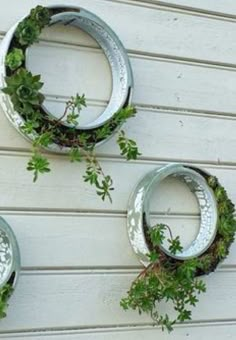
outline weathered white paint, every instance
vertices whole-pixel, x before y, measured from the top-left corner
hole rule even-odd
[[[182,160],[198,162],[225,163],[235,163],[236,135],[233,133],[229,134],[230,129],[236,130],[236,121],[235,117],[231,117],[202,114],[195,114],[188,112],[169,110],[145,108],[140,108],[136,117],[125,124],[122,128],[129,134],[130,138],[135,138],[139,146],[142,153],[141,158],[178,160]],[[30,150],[31,144],[19,135],[10,124],[0,109],[0,124],[3,128],[3,132],[0,136],[0,145],[1,149],[14,150]],[[99,147],[98,151],[101,156],[106,156],[119,155],[119,149],[116,143],[115,135],[109,142]],[[226,134],[227,136],[228,144],[226,149],[224,142]],[[57,102],[54,101],[49,105],[57,108]],[[199,134],[202,129],[208,133]],[[89,108],[95,108],[90,103]],[[156,148],[151,147],[156,144]],[[99,111],[102,108],[98,107]]]
[[[137,1],[132,0],[116,1],[92,0],[94,1],[80,0],[67,0],[67,3],[72,5],[79,4],[94,12],[106,21],[117,33],[128,49],[146,54],[146,52],[163,55],[177,56],[183,58],[188,58],[208,60],[212,62],[232,63],[235,64],[235,54],[236,50],[235,33],[236,30],[234,22],[198,15],[192,15],[192,13],[173,10],[163,7],[153,6],[149,6],[149,1]],[[18,19],[23,15],[34,5],[39,3],[44,4],[48,4],[47,0],[42,1],[32,0],[21,3],[20,9],[17,0],[11,0],[11,16],[6,16],[1,19],[1,23],[0,32],[5,32],[14,21]],[[76,43],[82,39],[83,43],[88,45],[92,40],[85,41],[85,34],[80,38],[70,34],[69,41]],[[53,36],[53,40],[68,42],[68,34],[64,33],[61,32],[57,35]],[[223,0],[212,0],[212,4],[215,2],[221,4],[220,7],[230,10],[232,6],[223,5]],[[10,3],[6,0],[2,0],[2,4],[3,8],[8,8]],[[195,2],[197,7],[197,1],[193,0],[181,0],[186,4]],[[44,37],[51,40],[51,34],[45,33]],[[50,0],[50,4],[58,4],[57,0]],[[209,0],[206,1],[202,0],[199,2],[208,4]],[[172,0],[174,4],[182,1]],[[155,0],[151,0],[150,2],[155,4]],[[146,34],[147,31],[151,33]]]
[[[26,270],[34,267],[47,269],[54,268],[93,268],[97,267],[102,268],[120,268],[141,267],[129,244],[126,231],[126,221],[125,214],[109,213],[71,213],[53,212],[49,213],[43,212],[2,212],[3,216],[13,228],[18,238],[22,253],[22,265]],[[166,223],[172,227],[172,232],[181,236],[181,243],[184,245],[194,237],[199,226],[199,215],[184,216],[178,215],[167,216],[159,215],[152,215],[152,221],[158,221]],[[223,264],[223,268],[227,265],[235,265],[236,245],[233,244],[230,255]]]
[[[0,339],[106,340],[161,339],[165,340],[200,339],[235,339],[236,334],[235,321],[236,245],[232,247],[230,256],[216,273],[206,278],[208,290],[193,314],[193,322],[187,325],[177,326],[175,333],[168,335],[150,327],[150,320],[130,312],[124,313],[119,306],[119,301],[140,269],[140,265],[133,253],[127,237],[125,212],[129,195],[139,179],[155,167],[159,167],[170,161],[181,161],[201,166],[217,176],[228,191],[232,199],[236,202],[235,172],[236,126],[236,75],[235,71],[236,49],[235,39],[236,23],[233,17],[236,13],[235,1],[187,0],[144,1],[126,0],[67,0],[71,4],[81,5],[101,16],[118,34],[128,50],[134,71],[135,84],[134,101],[139,107],[139,115],[123,127],[128,135],[138,141],[142,154],[138,161],[129,163],[121,159],[114,139],[98,149],[103,169],[113,177],[116,189],[113,195],[113,204],[103,203],[89,186],[82,182],[83,165],[69,163],[66,156],[50,155],[53,173],[41,177],[36,184],[32,184],[32,175],[25,170],[31,145],[21,137],[8,122],[0,108],[0,185],[1,189],[0,202],[1,214],[12,226],[19,240],[24,268],[17,290],[11,301],[8,318],[0,323]],[[90,119],[98,114],[107,103],[111,89],[111,79],[107,62],[95,42],[81,31],[60,27],[44,32],[41,43],[30,50],[30,68],[43,75],[48,106],[59,113],[68,97],[78,91],[85,92],[89,100],[83,119]],[[168,180],[160,186],[154,195],[151,205],[154,220],[168,222],[186,244],[195,236],[199,223],[198,209],[195,199],[185,186],[173,180]],[[14,22],[39,2],[35,0],[20,3],[16,0],[1,0],[0,25],[1,38]],[[44,1],[40,4],[54,4],[56,0]]]
[[[140,327],[129,327],[129,329],[118,328],[107,328],[100,331],[95,329],[94,331],[80,330],[49,332],[45,332],[23,333],[19,334],[13,333],[9,335],[7,334],[0,335],[0,339],[37,340],[41,339],[43,336],[51,340],[110,340],[111,338],[115,340],[143,340],[144,337],[147,340],[159,339],[166,340],[174,340],[178,339],[185,340],[190,340],[208,339],[211,337],[216,340],[221,340],[225,338],[231,340],[235,339],[236,328],[235,323],[223,323],[215,322],[214,325],[207,323],[199,323],[195,325],[181,326],[177,326],[174,332],[170,334],[166,333],[162,333],[160,329],[148,326]]]
[[[135,87],[133,100],[136,104],[148,106],[159,106],[181,108],[206,111],[227,112],[235,115],[236,107],[234,99],[236,95],[235,85],[236,81],[236,72],[232,72],[232,70],[212,67],[206,67],[206,65],[167,60],[143,55],[131,54],[131,62],[134,72]],[[100,53],[84,53],[85,49],[77,48],[68,46],[64,49],[60,49],[60,45],[54,45],[42,48],[39,46],[35,47],[31,54],[32,62],[30,65],[33,72],[44,74],[45,83],[44,92],[49,95],[64,96],[69,96],[76,91],[80,90],[83,84],[83,91],[89,99],[106,100],[109,98],[109,92],[102,86],[97,87],[96,78],[91,82],[89,80],[96,68]],[[103,72],[104,77],[103,82],[111,81],[109,74],[105,72],[106,66],[101,61],[101,68],[98,69],[98,80]],[[65,80],[64,73],[67,68],[69,78]],[[76,82],[68,81],[75,75]],[[51,72],[47,72],[48,68],[48,64]],[[83,66],[83,69],[80,63],[80,59]],[[70,59],[65,57],[70,55]],[[53,69],[52,65],[57,65]],[[78,79],[77,75],[81,72]]]
[[[143,0],[144,3],[153,3],[157,5],[173,5],[180,8],[185,9],[193,10],[198,10],[204,12],[209,15],[210,14],[219,14],[223,16],[224,18],[224,14],[226,17],[231,16],[229,17],[234,17],[236,13],[236,4],[234,0],[226,0],[222,1],[222,0],[219,1],[211,0],[162,0],[164,1],[158,0]]]
[[[137,325],[141,323],[150,324],[150,318],[144,315],[140,316],[135,312],[124,312],[119,305],[120,298],[125,295],[128,288],[133,279],[137,276],[138,271],[113,270],[61,271],[34,271],[22,273],[18,287],[18,293],[13,296],[11,306],[9,307],[8,318],[1,322],[1,331],[31,329],[76,327],[109,326],[122,326]],[[223,270],[204,278],[208,286],[208,292],[201,296],[198,306],[193,312],[193,321],[207,321],[213,319],[223,320],[234,319],[235,311],[236,295],[234,294],[235,286],[236,272]],[[160,307],[164,313],[168,310],[166,305],[160,303]],[[222,310],[223,306],[227,307],[222,315]]]

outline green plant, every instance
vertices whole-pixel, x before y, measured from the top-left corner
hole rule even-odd
[[[21,46],[28,46],[32,45],[35,42],[37,42],[40,34],[40,27],[36,24],[34,20],[26,19],[19,24],[19,25],[16,31],[15,36],[18,42]]]
[[[42,87],[43,83],[39,81],[41,76],[33,76],[32,73],[23,68],[19,68],[12,76],[4,78],[7,85],[2,91],[10,96],[13,105],[15,110],[23,114],[27,117],[31,115],[35,112],[35,107],[36,107],[43,103],[44,97],[39,91]]]
[[[214,192],[217,202],[218,216],[217,233],[214,241],[207,251],[199,257],[183,261],[177,260],[172,257],[167,255],[161,248],[166,237],[165,230],[169,230],[170,236],[168,240],[169,246],[169,250],[173,255],[182,250],[179,237],[173,238],[170,227],[163,224],[158,224],[151,228],[145,227],[146,242],[149,246],[150,252],[148,255],[150,263],[138,276],[132,284],[127,296],[121,300],[121,306],[125,310],[131,309],[136,310],[140,313],[148,313],[151,317],[155,324],[161,326],[162,330],[166,329],[169,331],[173,331],[173,325],[177,322],[182,322],[191,319],[191,307],[195,307],[198,301],[198,295],[206,291],[205,283],[198,276],[214,271],[218,263],[228,255],[230,246],[234,240],[236,229],[236,221],[234,217],[235,208],[233,204],[228,197],[225,189],[219,183],[216,177],[210,176],[206,176],[207,183]],[[161,301],[168,302],[172,304],[176,316],[173,318],[167,314],[163,315],[159,309],[159,304]]]
[[[127,160],[136,159],[137,159],[138,156],[141,155],[138,150],[138,148],[135,141],[129,139],[125,136],[125,132],[123,131],[124,130],[120,131],[117,141],[121,150],[121,154],[122,156],[126,156]]]
[[[119,126],[130,118],[135,116],[136,112],[135,108],[131,106],[126,106],[114,115],[113,118],[101,127],[94,129],[85,131],[79,129],[79,118],[81,110],[86,106],[86,99],[84,94],[73,96],[67,101],[64,112],[60,118],[56,119],[46,113],[42,108],[44,97],[40,91],[44,85],[40,80],[40,75],[34,75],[26,69],[23,63],[25,58],[25,50],[32,44],[38,41],[40,33],[44,27],[50,23],[53,10],[42,6],[38,6],[30,11],[30,13],[17,27],[14,38],[5,62],[7,67],[6,87],[2,91],[10,96],[14,109],[23,117],[25,122],[21,127],[22,131],[26,134],[32,136],[34,140],[32,152],[32,156],[28,162],[27,169],[33,173],[33,182],[37,180],[40,174],[48,173],[50,170],[50,165],[46,156],[42,152],[42,148],[48,148],[51,144],[56,144],[70,149],[69,157],[72,162],[78,162],[85,161],[86,165],[86,171],[84,177],[84,181],[94,186],[98,195],[104,200],[107,198],[111,201],[111,193],[114,189],[112,179],[109,175],[105,174],[95,154],[95,148],[96,144],[109,137]],[[128,139],[125,135],[124,131],[120,131],[117,141],[121,151],[121,155],[125,156],[127,160],[136,159],[140,154],[135,141]],[[66,122],[70,127],[66,129],[62,122]]]
[[[7,56],[6,60],[6,64],[11,70],[15,70],[21,66],[24,60],[24,55],[21,49],[17,48],[14,48]]]
[[[15,35],[18,44],[22,46],[29,46],[38,41],[39,37],[40,34],[43,28],[50,23],[51,16],[50,15],[50,11],[46,8],[40,5],[35,8],[31,10],[30,15],[23,20],[22,21],[18,26]]]
[[[13,289],[11,285],[8,284],[6,285],[0,289],[0,319],[5,318],[6,316],[6,312],[8,305],[8,301],[11,295],[12,295]]]
[[[34,24],[40,27],[40,29],[42,29],[47,25],[49,24],[51,19],[50,12],[48,9],[42,6],[38,5],[37,7],[32,9],[30,13],[30,18]]]

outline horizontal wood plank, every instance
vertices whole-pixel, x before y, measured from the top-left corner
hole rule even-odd
[[[147,316],[139,316],[138,313],[130,311],[125,312],[120,308],[119,303],[122,296],[124,296],[132,281],[137,274],[131,274],[123,272],[111,273],[107,272],[90,274],[73,272],[67,272],[63,273],[57,272],[45,275],[45,273],[40,272],[36,273],[23,273],[20,278],[19,284],[10,304],[7,318],[1,322],[1,332],[12,329],[16,330],[35,329],[52,328],[60,326],[60,328],[69,327],[91,327],[91,325],[102,326],[125,325],[145,323],[150,323],[150,318]],[[223,271],[211,275],[205,278],[208,288],[206,293],[200,297],[200,302],[193,312],[193,321],[202,320],[219,319],[223,320],[235,318],[234,310],[236,301],[235,294],[233,294],[236,280],[236,273]],[[171,312],[170,308],[162,303],[160,307],[163,313],[167,312]],[[224,310],[224,314],[222,314],[222,306],[228,306]]]
[[[223,112],[235,114],[236,108],[235,98],[236,90],[236,73],[229,69],[218,69],[197,65],[188,64],[169,61],[148,57],[142,57],[132,53],[131,58],[131,63],[133,68],[135,85],[134,90],[133,102],[140,105],[159,107],[170,107],[209,111]],[[69,97],[79,91],[85,94],[89,99],[104,100],[108,100],[110,88],[107,86],[111,84],[110,75],[101,53],[97,50],[89,51],[85,53],[86,48],[62,48],[62,45],[50,45],[41,44],[33,48],[31,52],[30,68],[34,73],[43,75],[42,78],[45,84],[43,90],[45,94],[49,95]],[[78,75],[78,81],[71,82],[75,74]],[[93,77],[94,71],[98,72],[98,77]],[[103,82],[99,81],[103,75]],[[67,72],[65,79],[65,68]],[[98,62],[101,67],[98,67]]]
[[[236,327],[235,323],[226,322],[222,323],[212,322],[214,323],[200,323],[196,325],[175,326],[174,332],[171,333],[163,332],[158,328],[148,327],[130,327],[130,329],[125,328],[123,329],[118,327],[114,328],[90,330],[80,330],[49,332],[38,332],[18,334],[14,333],[0,335],[0,339],[36,340],[42,337],[47,337],[51,340],[110,340],[111,338],[115,340],[141,340],[145,337],[146,340],[152,340],[160,337],[163,340],[189,339],[191,336],[191,340],[199,340],[200,336],[203,339],[212,337],[216,340],[221,340],[226,337],[228,339],[235,339]]]
[[[235,39],[236,27],[234,22],[218,20],[216,18],[197,16],[187,12],[180,12],[163,7],[159,7],[148,6],[149,3],[142,2],[139,7],[139,1],[129,3],[116,1],[93,0],[91,3],[86,0],[80,0],[79,5],[76,0],[69,0],[68,4],[82,6],[100,16],[103,20],[107,22],[118,35],[127,49],[144,53],[153,53],[166,56],[176,56],[180,58],[185,58],[205,60],[222,63],[230,63],[235,64],[235,58],[236,50]],[[2,15],[0,27],[0,31],[4,32],[19,19],[24,15],[28,13],[30,9],[40,3],[44,5],[48,4],[47,0],[42,1],[31,0],[26,2],[19,8],[16,0],[11,0],[10,5],[7,0],[2,0],[2,7],[7,15]],[[48,31],[43,34],[46,39],[53,39],[57,41],[67,42],[80,43],[85,41],[83,33],[79,39],[75,31],[69,34],[63,33],[61,28],[56,36]],[[204,1],[190,1],[182,0],[170,1],[168,3],[187,5],[197,8],[199,2],[200,6]],[[222,4],[215,6],[215,11],[228,7],[228,11],[234,11],[236,4],[232,5],[233,1],[227,1],[231,3],[230,7]],[[213,7],[214,0],[210,1],[212,2],[207,1],[205,7],[209,8]],[[57,4],[57,0],[51,0],[49,4]],[[130,17],[135,18],[130,25]],[[149,34],[145,34],[148,30]]]
[[[137,116],[129,121],[122,127],[129,138],[135,139],[142,154],[141,158],[161,159],[170,160],[179,160],[205,162],[235,163],[235,158],[234,153],[236,146],[236,135],[228,132],[236,129],[236,119],[229,117],[189,114],[182,112],[145,109],[138,109]],[[2,130],[0,137],[0,149],[17,150],[31,150],[31,144],[22,137],[9,122],[0,107],[0,123]],[[102,146],[97,148],[97,153],[103,156],[120,155],[120,152],[116,142],[116,135]],[[89,108],[90,112],[94,118],[102,107],[89,103]],[[54,101],[50,102],[49,106],[54,108],[59,106],[62,110],[61,102]],[[227,135],[227,140],[224,139]]]
[[[161,1],[157,0],[151,0],[150,3],[165,5],[165,4],[170,5],[179,6],[179,7],[184,9],[185,8],[195,10],[197,10],[209,12],[209,14],[221,14],[222,16],[226,15],[231,17],[236,16],[236,5],[234,0],[226,0],[222,1],[208,0],[207,1],[203,0],[165,0]]]
[[[12,227],[19,241],[23,270],[16,291],[11,300],[7,318],[1,321],[0,339],[50,339],[113,340],[153,339],[159,336],[163,339],[234,339],[236,334],[235,323],[236,243],[232,246],[229,257],[215,273],[205,278],[208,289],[193,314],[193,324],[177,326],[175,332],[170,335],[144,325],[150,325],[150,319],[145,316],[140,317],[134,312],[122,312],[119,303],[141,267],[129,243],[126,228],[126,213],[129,196],[139,180],[149,171],[170,161],[179,161],[197,164],[218,177],[227,190],[231,199],[236,203],[235,173],[236,81],[235,63],[236,6],[233,0],[223,2],[196,0],[128,1],[82,0],[68,0],[70,5],[81,5],[104,19],[118,35],[128,51],[134,73],[135,86],[133,101],[139,108],[138,116],[123,126],[129,137],[137,141],[143,156],[136,162],[121,161],[115,138],[97,149],[105,172],[111,175],[114,181],[113,203],[103,202],[97,196],[94,189],[83,182],[84,164],[71,164],[65,156],[49,155],[53,173],[42,176],[36,184],[32,184],[32,174],[26,171],[30,145],[12,127],[0,108],[0,183],[1,191],[0,200],[1,214]],[[108,102],[112,87],[112,81],[108,63],[95,41],[82,31],[70,27],[58,26],[44,31],[41,42],[30,50],[28,61],[29,68],[35,73],[40,73],[45,83],[46,104],[58,118],[68,97],[78,92],[85,93],[88,100],[88,108],[82,112],[81,123],[86,123],[98,116]],[[175,235],[179,234],[184,245],[188,244],[195,236],[199,226],[199,212],[196,200],[185,185],[173,179],[168,179],[156,188],[151,201],[152,223],[163,222],[171,226]],[[39,1],[29,0],[20,4],[15,0],[1,0],[0,33],[1,38],[14,22],[36,5]],[[160,308],[163,313],[170,311],[168,306],[161,304]],[[41,0],[41,4],[48,5],[48,0]],[[56,4],[57,0],[51,0],[49,4]]]
[[[141,266],[132,249],[128,239],[126,227],[126,215],[92,214],[74,214],[18,213],[2,213],[1,215],[12,227],[17,237],[21,251],[22,265],[25,268],[109,268],[125,268]],[[152,216],[152,221],[153,225],[158,222],[168,224],[171,228],[173,235],[179,235],[183,246],[187,246],[195,237],[199,227],[199,216]],[[223,263],[223,265],[236,265],[236,243],[231,247],[229,256]]]
[[[19,155],[15,154],[8,155],[7,153],[0,156],[0,184],[2,192],[7,193],[7,195],[1,195],[0,200],[0,205],[2,209],[15,207],[17,209],[63,209],[72,211],[89,210],[96,211],[100,210],[115,211],[126,211],[127,204],[130,194],[139,181],[147,172],[164,165],[164,163],[154,162],[143,162],[137,161],[131,162],[116,160],[102,160],[101,163],[105,173],[109,173],[112,177],[116,188],[113,193],[113,203],[108,202],[103,202],[92,187],[83,181],[82,176],[84,173],[84,164],[79,164],[69,163],[66,157],[59,158],[55,157],[50,158],[51,162],[52,172],[43,176],[35,183],[32,182],[32,174],[25,169],[28,160],[28,156],[23,154]],[[189,191],[186,185],[172,178],[167,178],[156,190],[151,203],[151,209],[155,212],[188,213],[194,213],[198,212],[196,198]],[[226,188],[231,199],[236,202],[235,179],[235,167],[225,167],[203,166],[211,173],[217,176],[222,184]]]

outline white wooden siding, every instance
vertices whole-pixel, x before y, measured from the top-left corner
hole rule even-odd
[[[22,255],[22,274],[16,291],[11,301],[7,318],[0,322],[0,339],[104,340],[163,339],[161,340],[236,339],[236,317],[235,313],[236,297],[236,245],[232,246],[230,255],[215,273],[205,278],[208,289],[193,314],[193,320],[188,324],[176,326],[175,332],[170,335],[161,333],[160,329],[152,327],[149,318],[145,316],[139,317],[135,312],[123,312],[119,306],[119,301],[129,287],[132,280],[141,268],[129,244],[126,231],[126,208],[129,195],[139,179],[150,170],[170,162],[184,162],[203,167],[217,176],[228,191],[232,199],[236,202],[236,39],[236,5],[234,0],[217,1],[213,0],[67,0],[68,4],[83,6],[100,16],[116,31],[129,53],[134,73],[135,87],[133,100],[139,111],[138,115],[124,126],[124,130],[138,142],[143,155],[135,162],[127,162],[120,157],[114,138],[98,149],[98,154],[106,172],[112,175],[116,189],[113,195],[113,204],[103,203],[82,179],[84,166],[69,163],[65,156],[49,155],[53,172],[40,178],[36,184],[32,184],[32,175],[25,170],[31,145],[19,135],[9,123],[0,108],[0,212],[13,228],[18,238]],[[78,91],[84,92],[88,98],[89,107],[83,116],[84,121],[91,119],[99,114],[108,101],[111,89],[111,79],[107,62],[96,43],[82,31],[59,27],[44,31],[40,44],[30,50],[29,65],[32,71],[41,73],[45,82],[44,90],[48,106],[59,112],[68,97]],[[173,180],[166,180],[153,197],[151,205],[153,219],[170,223],[186,245],[197,231],[199,214],[196,202],[185,186]],[[15,21],[37,4],[56,4],[57,0],[37,1],[0,0],[0,40]]]

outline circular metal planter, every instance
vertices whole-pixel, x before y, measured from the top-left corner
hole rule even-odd
[[[149,173],[139,182],[130,198],[128,206],[128,214],[127,223],[129,239],[134,251],[142,263],[146,266],[150,263],[147,255],[151,252],[150,251],[145,238],[144,226],[151,229],[149,206],[154,184],[158,184],[166,178],[172,176],[186,183],[190,190],[195,194],[200,208],[201,218],[199,231],[196,237],[190,245],[190,246],[175,255],[171,254],[167,249],[163,247],[161,248],[167,255],[179,260],[184,260],[199,256],[205,252],[210,246],[214,240],[217,230],[217,218],[218,220],[217,206],[214,194],[212,190],[208,185],[203,175],[205,171],[179,164],[171,164],[162,168],[153,170]]]
[[[93,37],[98,43],[104,52],[109,62],[112,74],[113,86],[111,97],[107,107],[101,115],[92,122],[84,126],[78,125],[77,128],[78,132],[85,132],[90,133],[110,121],[119,110],[130,104],[132,95],[133,85],[133,78],[131,66],[125,49],[117,36],[105,22],[92,13],[80,7],[62,5],[48,6],[52,13],[50,26],[58,23],[77,27],[83,30]],[[33,140],[37,137],[36,132],[30,135],[23,133],[21,128],[25,122],[21,115],[14,110],[10,97],[0,91],[0,103],[5,113],[16,129],[28,139]],[[0,89],[6,86],[5,78],[7,74],[5,63],[6,56],[13,40],[14,34],[19,24],[26,16],[20,20],[8,31],[3,40],[0,47]],[[70,151],[70,147],[56,144],[52,144],[45,149],[52,152],[66,153]],[[49,113],[43,104],[41,110],[47,115],[54,115]],[[69,129],[66,123],[61,122],[65,127]],[[106,140],[102,140],[97,143],[97,145],[102,143]],[[27,50],[26,57],[27,59]]]
[[[15,236],[11,228],[4,219],[0,216],[0,288],[4,287],[7,284],[11,285],[13,289],[14,289],[18,280],[19,275],[20,271],[20,253],[17,241]]]

